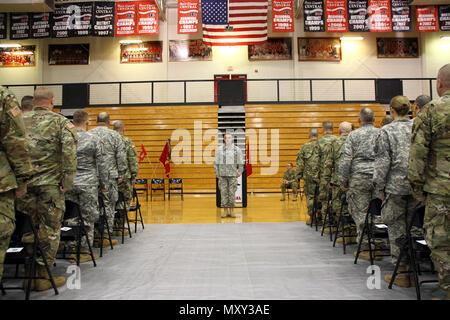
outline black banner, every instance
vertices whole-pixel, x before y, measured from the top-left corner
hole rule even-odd
[[[353,32],[369,32],[369,19],[368,0],[348,0],[348,31]]]
[[[30,37],[30,15],[27,13],[11,13],[10,16],[10,40],[25,39],[31,38]]]
[[[88,36],[92,35],[93,15],[93,10],[94,6],[93,2],[83,2],[81,3],[76,3],[72,4],[72,6],[68,8],[69,12],[72,11],[69,20],[70,26],[73,30],[72,36],[76,37],[83,36]]]
[[[450,31],[450,5],[439,5],[438,9],[438,13],[440,30],[443,31]]]
[[[7,13],[0,13],[0,39],[6,39],[7,37]]]
[[[69,27],[69,19],[71,15],[67,12],[69,8],[74,4],[55,4],[55,8],[53,13],[51,16],[51,38],[67,38],[72,35],[72,31]]]
[[[95,2],[94,4],[93,35],[103,37],[114,37],[115,13],[115,2]]]
[[[31,37],[34,38],[46,38],[50,37],[50,13],[32,13],[31,16]]]
[[[411,10],[409,4],[408,6],[409,0],[391,0],[391,5],[392,27],[392,32],[407,32],[411,31]]]
[[[325,22],[324,1],[322,0],[305,0],[303,5],[304,13],[304,32],[325,32]]]

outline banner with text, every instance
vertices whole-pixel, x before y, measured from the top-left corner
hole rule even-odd
[[[192,34],[198,32],[199,20],[199,0],[178,0],[178,34]]]
[[[438,8],[439,22],[440,30],[443,31],[450,31],[450,5],[440,5]]]
[[[95,2],[94,5],[93,31],[93,36],[108,37],[114,37],[114,30],[115,2]]]
[[[0,13],[0,39],[6,39],[7,37],[7,13]]]
[[[348,0],[348,31],[353,32],[369,32],[369,19],[368,0]]]
[[[294,26],[293,5],[293,0],[272,0],[272,32],[294,32]]]
[[[370,32],[391,32],[392,28],[390,0],[369,0],[369,12]]]
[[[69,18],[72,16],[68,12],[73,4],[55,4],[55,8],[51,16],[51,38],[67,38],[71,35],[71,31],[72,31],[69,27]]]
[[[10,16],[10,39],[13,40],[22,39],[26,39],[30,38],[30,15],[27,13],[11,13]]]
[[[159,30],[158,19],[158,8],[154,0],[148,1],[137,1],[137,35],[145,35],[158,34]]]
[[[347,21],[347,0],[326,0],[326,7],[325,11],[326,15],[326,32],[348,32]]]
[[[304,10],[304,32],[325,32],[324,4],[323,0],[304,0],[303,8]]]
[[[419,32],[435,32],[439,30],[438,15],[438,11],[436,6],[416,6],[417,28]]]
[[[411,31],[411,9],[408,4],[409,0],[391,0],[391,4],[392,26],[392,31],[397,32],[407,32]]]
[[[31,37],[34,38],[46,38],[50,37],[50,20],[51,14],[49,13],[32,13],[31,16]]]
[[[121,36],[136,35],[136,10],[137,2],[116,2],[115,13],[115,36]]]

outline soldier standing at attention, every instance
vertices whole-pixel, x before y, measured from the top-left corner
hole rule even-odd
[[[98,202],[98,189],[106,189],[108,175],[102,157],[102,153],[101,144],[98,137],[88,132],[88,113],[83,110],[76,110],[73,116],[73,122],[76,128],[78,136],[77,155],[77,168],[76,175],[74,179],[74,187],[66,193],[66,199],[78,204],[86,227],[90,244],[92,247],[94,238],[94,224],[99,219]],[[80,262],[90,261],[91,257],[88,250],[88,246],[83,236]],[[74,218],[75,221],[68,220],[64,222],[69,225],[77,224],[78,218]],[[76,243],[72,243],[72,253],[75,248]],[[75,253],[70,257],[75,260]]]
[[[106,211],[108,218],[108,226],[112,232],[115,213],[115,206],[118,199],[118,186],[122,181],[127,169],[127,163],[124,143],[120,134],[108,128],[109,124],[109,115],[105,112],[100,112],[97,117],[97,127],[90,130],[89,132],[95,135],[100,139],[102,146],[104,164],[108,173],[108,182],[104,189],[100,191],[106,207]],[[113,245],[118,244],[118,240],[113,240]]]
[[[320,186],[319,191],[319,199],[318,199],[321,203],[321,214],[318,214],[318,222],[322,220],[321,216],[325,216],[328,205],[329,190],[326,183],[322,185],[322,179],[324,167],[323,168],[325,154],[324,154],[325,148],[329,145],[333,143],[337,140],[337,137],[333,135],[333,122],[328,120],[323,122],[322,127],[324,136],[318,139],[319,161],[318,171],[319,169],[318,178],[318,182]]]
[[[19,104],[16,98],[10,91],[5,88],[0,86],[0,170],[1,174],[0,179],[0,284],[3,273],[3,264],[6,252],[9,245],[11,236],[15,228],[15,208],[14,210],[15,199],[22,197],[27,191],[27,181],[32,174],[30,158],[26,146],[25,128]]]
[[[331,211],[337,213],[339,212],[341,205],[345,198],[345,193],[339,187],[338,178],[339,162],[341,153],[341,149],[343,144],[352,130],[352,124],[349,122],[342,122],[339,127],[340,136],[331,143],[325,145],[323,153],[323,167],[321,179],[321,189],[326,191],[327,194],[331,189],[332,195]],[[348,207],[344,206],[342,214],[348,213]],[[325,232],[329,231],[327,228]]]
[[[346,195],[350,213],[356,225],[357,231],[357,240],[359,243],[370,201],[375,198],[374,194],[373,184],[371,183],[373,175],[373,166],[375,158],[375,153],[374,148],[375,140],[380,130],[374,127],[374,112],[369,108],[364,108],[360,111],[359,118],[360,128],[350,133],[341,148],[341,156],[339,166],[339,184],[342,190],[348,194]],[[368,252],[361,252],[360,257],[367,260],[371,259]],[[366,238],[362,250],[368,250],[368,244]]]
[[[281,184],[282,197],[279,201],[285,201],[285,197],[286,189],[287,187],[291,187],[293,192],[293,200],[291,201],[297,201],[297,193],[298,187],[297,176],[292,163],[288,163],[287,168],[287,169],[284,174],[283,180]]]
[[[450,174],[450,67],[450,63],[440,68],[437,79],[437,91],[440,97],[427,105],[414,120],[409,157],[409,163],[408,178],[412,188],[413,195],[421,202],[425,202],[426,208],[424,221],[425,239],[431,251],[431,255],[435,268],[438,272],[440,286],[446,293],[446,300],[450,299]]]
[[[396,265],[401,249],[397,244],[398,239],[406,236],[407,224],[411,222],[412,215],[416,209],[418,202],[412,195],[410,186],[408,180],[408,162],[412,124],[412,120],[409,119],[408,113],[410,109],[410,104],[408,98],[404,96],[395,96],[390,103],[390,111],[394,121],[387,125],[382,127],[376,140],[374,169],[373,180],[375,196],[384,201],[382,208],[381,215],[382,220],[388,227],[388,231],[392,263]],[[394,284],[403,287],[410,287],[413,283],[413,277],[408,274],[401,274],[396,277]],[[406,255],[404,255],[400,264],[399,271],[405,271],[409,263]],[[383,280],[390,283],[392,275],[388,273]]]
[[[415,116],[416,116],[420,113],[424,106],[426,105],[432,100],[430,96],[426,95],[421,95],[417,97],[412,107]]]
[[[127,170],[123,178],[123,180],[118,186],[118,190],[123,194],[126,205],[126,209],[128,213],[133,193],[133,186],[135,183],[139,170],[138,157],[137,153],[136,148],[133,141],[129,138],[124,135],[124,131],[125,125],[122,121],[116,120],[113,124],[113,130],[119,133],[122,137],[125,147],[126,156],[127,162]],[[118,209],[125,209],[121,207],[122,203],[118,203]],[[128,233],[128,228],[124,231]]]
[[[60,240],[60,230],[65,208],[64,193],[73,187],[73,182],[76,172],[76,150],[78,137],[74,125],[66,118],[53,112],[54,98],[53,92],[45,87],[39,87],[35,90],[33,102],[34,106],[33,111],[26,113],[23,118],[29,140],[31,161],[34,173],[28,185],[27,194],[18,201],[18,209],[30,215],[37,230],[39,239],[49,266],[54,263]],[[39,291],[47,290],[52,287],[49,280],[36,280],[35,289]],[[41,277],[48,277],[42,258],[38,258],[37,274]],[[57,287],[64,285],[66,281],[65,277],[53,277]]]
[[[317,141],[318,141],[318,130],[314,128],[309,130],[309,134],[310,140],[301,147],[297,155],[296,162],[296,171],[298,182],[302,179],[304,180],[303,185],[307,203],[307,213],[309,217],[306,223],[310,225],[313,212],[315,191],[316,189],[318,177],[319,153]]]
[[[233,210],[235,203],[235,195],[238,183],[237,178],[242,174],[244,161],[242,153],[239,147],[235,146],[233,143],[233,137],[230,133],[226,133],[224,137],[225,143],[216,150],[214,167],[216,176],[218,178],[218,182],[221,198],[221,205],[224,209],[221,216],[223,218],[227,216],[235,217]]]
[[[24,114],[33,110],[33,96],[27,96],[29,95],[25,96],[21,99],[21,103],[20,108],[21,109],[23,114]]]

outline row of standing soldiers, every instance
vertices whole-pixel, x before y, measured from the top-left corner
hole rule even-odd
[[[88,113],[83,110],[75,111],[73,123],[63,116],[53,112],[54,93],[46,87],[38,87],[35,91],[33,99],[33,109],[26,112],[22,111],[14,94],[4,87],[0,87],[0,282],[3,271],[3,264],[6,251],[15,228],[15,209],[29,214],[36,229],[46,259],[49,266],[54,264],[60,244],[60,235],[65,208],[65,199],[79,204],[88,232],[91,245],[94,240],[94,223],[99,219],[98,196],[104,200],[109,229],[113,230],[114,217],[119,190],[128,205],[132,196],[132,184],[138,173],[137,153],[132,141],[123,135],[124,127],[123,122],[116,122],[113,130],[109,129],[109,116],[105,113],[98,114],[97,127],[88,131]],[[51,288],[50,281],[41,279],[33,282],[32,286],[33,290],[42,291]],[[42,259],[38,258],[37,275],[42,278],[49,278]],[[63,277],[53,277],[57,287],[64,285],[67,280]],[[89,260],[90,256],[82,253],[81,260]],[[82,243],[82,251],[87,253],[87,243]],[[110,243],[106,241],[96,246],[106,246]],[[73,244],[68,243],[69,249],[73,249]],[[69,226],[73,221],[64,221]]]

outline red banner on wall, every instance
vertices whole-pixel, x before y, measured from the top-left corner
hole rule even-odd
[[[293,6],[293,0],[272,0],[272,32],[294,32],[294,27]]]
[[[439,31],[438,14],[437,6],[416,6],[417,28],[419,32],[434,32]]]
[[[190,34],[198,32],[199,18],[199,0],[178,0],[178,34]]]
[[[115,19],[115,36],[121,36],[136,35],[136,2],[116,2]]]
[[[370,28],[370,32],[392,32],[391,9],[391,5],[390,0],[369,0],[369,14]]]
[[[148,1],[137,1],[137,35],[143,35],[158,34],[159,30],[158,15],[158,8],[154,0]]]
[[[347,0],[326,0],[325,10],[326,16],[326,32],[348,32],[347,21]]]

